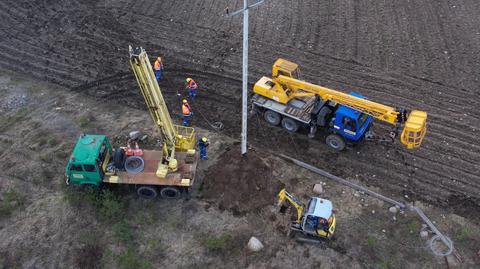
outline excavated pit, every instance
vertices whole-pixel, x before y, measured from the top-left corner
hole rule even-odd
[[[221,155],[217,163],[209,168],[204,179],[203,192],[204,198],[218,203],[218,208],[229,210],[236,214],[242,215],[248,212],[257,210],[261,208],[274,203],[277,194],[283,186],[278,180],[274,178],[271,168],[256,152],[250,151],[246,157],[240,156],[239,152],[234,150],[229,150]]]

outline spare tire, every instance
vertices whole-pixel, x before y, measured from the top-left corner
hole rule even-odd
[[[144,166],[145,164],[143,158],[142,158],[139,156],[131,156],[127,157],[124,164],[125,168],[125,170],[129,173],[136,174],[141,172],[144,170]]]
[[[117,148],[114,153],[113,158],[114,165],[117,169],[122,170],[124,169],[125,157],[125,153],[123,149],[119,148]]]

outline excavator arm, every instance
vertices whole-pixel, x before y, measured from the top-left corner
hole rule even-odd
[[[284,204],[285,201],[287,201],[296,208],[297,212],[297,223],[299,224],[301,223],[301,219],[303,215],[304,207],[294,196],[289,193],[284,189],[282,189],[278,194],[278,202],[277,206],[280,207]]]
[[[259,94],[283,104],[287,104],[291,100],[298,97],[316,95],[320,97],[325,101],[329,101],[349,107],[355,110],[369,115],[377,119],[398,127],[404,126],[400,138],[402,143],[410,149],[419,147],[425,135],[426,129],[426,125],[427,113],[423,111],[413,110],[409,113],[403,109],[398,109],[344,93],[297,79],[294,74],[298,74],[298,65],[283,59],[278,59],[273,66],[272,71],[273,78],[264,77],[255,84],[254,91]]]

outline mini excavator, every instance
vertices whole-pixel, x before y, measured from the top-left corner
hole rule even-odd
[[[281,210],[286,207],[284,203],[288,202],[297,209],[297,217],[295,221],[291,222],[290,227],[290,231],[303,235],[303,238],[299,238],[298,241],[311,242],[317,242],[324,239],[331,239],[335,231],[336,223],[336,218],[333,212],[333,206],[331,201],[316,197],[311,197],[306,208],[305,206],[291,194],[284,189],[282,189],[278,194],[278,206]]]

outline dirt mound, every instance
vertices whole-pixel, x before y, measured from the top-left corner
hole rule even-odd
[[[220,209],[226,209],[230,210],[235,214],[242,214],[274,203],[277,194],[280,190],[282,185],[278,180],[274,178],[270,167],[254,152],[249,152],[247,158],[242,158],[237,150],[229,150],[221,155],[218,162],[214,165],[210,167],[206,174],[203,187],[203,192],[206,199],[218,201]]]

